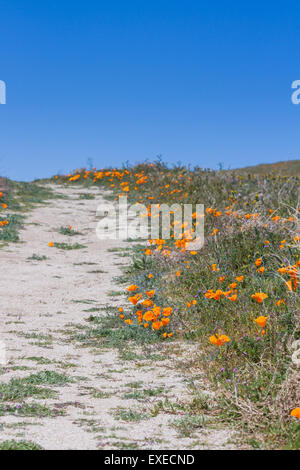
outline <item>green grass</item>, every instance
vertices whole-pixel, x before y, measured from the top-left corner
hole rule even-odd
[[[58,249],[67,251],[72,250],[74,250],[83,249],[87,247],[83,245],[78,243],[73,244],[69,244],[64,242],[55,242],[54,245],[54,247]]]
[[[33,255],[32,256],[27,258],[28,260],[37,261],[43,261],[47,259],[47,257],[43,255],[41,256],[37,254],[33,253]]]
[[[129,392],[125,393],[123,396],[124,399],[129,399],[144,400],[152,397],[161,396],[165,395],[168,391],[164,387],[160,387],[144,389],[139,389]]]
[[[180,437],[186,437],[184,438],[190,437],[188,438],[193,437],[194,433],[197,431],[201,430],[205,425],[205,420],[204,416],[197,416],[188,414],[183,417],[179,418],[178,418],[172,421],[172,425],[177,431]]]
[[[22,440],[18,441],[14,440],[8,440],[0,442],[0,450],[43,450],[43,448],[39,445],[33,442],[29,441]]]
[[[52,417],[61,416],[65,414],[65,410],[61,408],[57,408],[44,405],[39,404],[41,403],[31,401],[30,403],[25,403],[14,405],[4,405],[0,404],[0,416],[11,415],[23,417],[37,417],[35,418]]]
[[[86,193],[82,193],[79,195],[79,199],[84,199],[88,200],[95,199],[95,195],[94,194]]]

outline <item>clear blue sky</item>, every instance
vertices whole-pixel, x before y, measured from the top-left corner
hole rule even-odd
[[[116,166],[128,160],[133,163],[162,154],[165,160],[172,163],[180,161],[188,164],[215,167],[221,162],[228,168],[281,160],[300,158],[300,107],[291,103],[291,82],[300,78],[300,63],[299,2],[230,1],[152,0],[94,1],[0,0],[1,28],[0,78],[7,84],[7,105],[0,105],[0,174],[25,180],[52,175],[85,165],[89,157],[97,167],[109,165]]]

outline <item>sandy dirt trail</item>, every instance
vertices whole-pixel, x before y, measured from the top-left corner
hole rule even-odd
[[[1,340],[5,342],[7,353],[7,364],[0,367],[0,382],[7,384],[14,378],[23,378],[42,371],[54,371],[72,379],[71,383],[41,385],[56,392],[58,396],[48,398],[28,397],[24,400],[10,402],[0,402],[1,406],[6,406],[0,417],[0,442],[13,439],[31,441],[47,449],[147,449],[232,448],[232,434],[226,430],[207,426],[196,430],[190,437],[184,437],[171,422],[185,418],[182,410],[171,412],[148,413],[159,401],[167,398],[171,402],[191,399],[188,388],[189,374],[176,366],[176,361],[181,360],[178,347],[171,342],[164,345],[160,353],[165,355],[165,360],[159,361],[120,358],[118,349],[110,348],[96,351],[91,348],[83,348],[64,333],[73,327],[86,326],[89,308],[101,309],[110,306],[124,305],[124,296],[112,297],[109,293],[114,290],[120,290],[120,286],[114,284],[114,278],[121,274],[120,265],[130,263],[129,258],[119,256],[113,249],[123,247],[128,248],[128,242],[114,241],[98,241],[95,233],[97,205],[103,201],[100,190],[96,188],[90,190],[95,193],[95,199],[81,199],[79,195],[87,189],[57,187],[53,189],[66,197],[48,201],[46,205],[37,206],[26,218],[19,242],[0,250],[1,272],[0,297],[1,301],[0,322]],[[51,240],[56,242],[79,243],[87,248],[68,251],[47,247]],[[58,233],[59,227],[70,225],[81,234],[69,237]],[[23,402],[34,403],[33,411],[22,412]],[[48,257],[43,260],[30,260],[33,254]],[[37,403],[45,407],[44,411],[34,411]],[[141,400],[137,391],[145,395]]]

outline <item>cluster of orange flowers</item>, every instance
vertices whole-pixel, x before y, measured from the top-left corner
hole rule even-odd
[[[0,222],[0,228],[4,228],[7,225],[9,225],[9,221],[6,219],[1,221]],[[1,204],[2,208],[6,209],[7,208],[7,204],[3,202]],[[2,199],[4,195],[2,194],[4,193],[0,192],[0,199]]]
[[[4,221],[0,221],[0,227],[4,227],[4,226],[9,224],[8,220],[6,218]]]
[[[7,208],[7,204],[3,202],[1,202],[1,206],[5,209]],[[1,200],[4,196],[4,195],[1,191],[0,193],[0,198]]]
[[[135,293],[139,289],[137,285],[133,284],[126,288],[127,291],[133,294],[128,299],[134,306],[138,305],[138,310],[135,312],[139,325],[145,328],[151,326],[153,330],[159,330],[170,323],[170,317],[172,313],[172,307],[160,307],[154,303],[155,292],[154,288],[145,292],[146,296],[145,299],[142,293]],[[121,320],[130,325],[134,323],[131,318],[125,319],[124,311],[121,306],[119,309]],[[163,332],[163,338],[172,337],[172,333]],[[149,273],[148,278],[152,279],[153,274]]]
[[[300,260],[295,264],[293,265],[280,268],[278,270],[279,273],[284,275],[287,274],[291,277],[289,281],[285,281],[286,287],[287,285],[288,290],[292,292],[296,290],[298,285],[299,273],[298,268],[300,265]],[[298,239],[300,237],[294,237]]]
[[[229,284],[227,292],[220,289],[217,289],[215,292],[213,289],[209,289],[205,292],[204,296],[209,299],[219,300],[223,296],[234,302],[237,301],[237,296],[238,292],[237,288],[238,284],[236,283],[240,283],[244,281],[244,276],[238,276],[234,279],[238,282],[233,282]],[[212,264],[212,270],[215,271],[219,270],[216,264]],[[223,282],[225,280],[225,276],[220,276],[219,278],[219,282]]]

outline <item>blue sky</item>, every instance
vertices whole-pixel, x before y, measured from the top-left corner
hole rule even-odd
[[[85,165],[90,158],[97,167],[153,159],[160,153],[167,162],[215,167],[221,162],[226,168],[300,158],[300,107],[291,103],[291,82],[300,78],[299,56],[300,46],[299,23],[300,7],[298,2],[259,2],[167,0],[113,1],[36,1],[0,0],[1,28],[0,80],[5,80],[7,87],[7,105],[0,105],[0,174],[23,180],[49,176]]]

